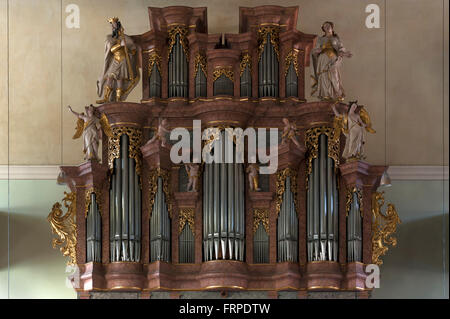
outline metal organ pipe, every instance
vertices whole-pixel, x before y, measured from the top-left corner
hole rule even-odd
[[[114,170],[111,176],[110,193],[110,258],[111,262],[126,261],[140,261],[140,256],[141,242],[140,238],[141,234],[140,218],[141,214],[141,191],[139,185],[139,177],[136,172],[135,167],[136,166],[135,159],[129,157],[129,138],[127,134],[120,135],[120,154],[119,158],[114,159]]]
[[[307,205],[307,237],[308,261],[337,261],[338,257],[338,197],[337,180],[335,170],[335,163],[328,153],[328,138],[326,134],[320,134],[318,138],[318,146],[317,158],[312,159],[311,173],[308,176]]]
[[[203,242],[204,260],[230,259],[243,261],[244,257],[245,226],[244,195],[244,177],[242,164],[215,163],[205,164],[203,192],[203,203],[204,237]],[[223,148],[220,150],[224,154],[225,143],[218,144]],[[221,134],[222,142],[226,138],[223,131]]]

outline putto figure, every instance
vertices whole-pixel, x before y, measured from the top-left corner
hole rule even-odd
[[[188,179],[187,191],[190,192],[197,192],[198,190],[197,186],[198,184],[199,173],[200,169],[200,164],[186,163],[185,166],[186,171],[188,175]]]
[[[262,190],[259,187],[259,168],[258,164],[254,163],[252,163],[248,165],[246,171],[248,173],[248,177],[249,185],[251,191],[258,191]]]
[[[139,73],[137,69],[137,61],[136,46],[131,37],[125,34],[121,23],[117,17],[107,19],[112,27],[112,34],[108,35],[105,42],[105,50],[104,65],[102,73],[97,83],[97,94],[103,99],[95,101],[100,104],[116,101],[124,101],[132,89],[135,87],[139,80]]]
[[[335,129],[342,132],[346,138],[345,146],[342,156],[345,160],[364,159],[363,150],[363,146],[365,143],[365,131],[372,133],[377,132],[371,128],[371,121],[367,112],[362,105],[358,105],[356,100],[348,103],[348,113],[340,114],[336,109],[335,104],[331,105],[336,117],[334,125]]]
[[[84,145],[83,150],[85,160],[91,160],[100,161],[98,156],[98,152],[99,142],[102,137],[102,129],[108,137],[112,137],[112,134],[108,119],[104,113],[102,113],[100,118],[96,116],[96,110],[92,104],[85,107],[86,114],[73,111],[70,105],[68,107],[71,112],[78,117],[77,125],[75,135],[74,133],[73,139],[76,139],[83,135],[83,141]]]
[[[281,144],[283,145],[287,143],[290,139],[298,148],[302,149],[302,147],[299,142],[297,138],[297,129],[295,125],[296,124],[291,124],[287,118],[283,118],[282,120],[285,126],[284,126],[282,135],[282,139]]]
[[[323,23],[322,28],[324,35],[318,38],[315,47],[311,52],[313,65],[312,70],[312,78],[313,82],[311,94],[313,96],[317,96],[319,99],[327,101],[343,101],[345,96],[344,90],[342,86],[341,75],[341,70],[343,57],[352,57],[352,54],[344,48],[339,36],[334,31],[334,24],[328,21]]]
[[[163,147],[167,147],[168,145],[167,135],[165,135],[171,133],[167,124],[167,120],[165,119],[160,120],[160,124],[159,122],[158,128],[154,136],[150,139],[148,143],[151,143],[155,141],[156,140],[160,140],[161,142],[161,146]]]

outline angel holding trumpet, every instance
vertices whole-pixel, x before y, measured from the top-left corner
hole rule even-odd
[[[112,134],[108,119],[103,112],[99,118],[96,114],[98,112],[94,106],[91,103],[89,106],[85,106],[85,113],[79,113],[74,111],[69,104],[68,109],[78,118],[76,131],[72,139],[76,139],[82,136],[84,145],[83,150],[85,160],[91,160],[100,161],[98,154],[99,141],[102,137],[102,129],[108,137],[112,137]]]

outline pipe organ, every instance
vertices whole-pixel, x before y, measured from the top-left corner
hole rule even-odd
[[[242,164],[234,163],[213,163],[205,165],[203,177],[203,241],[204,261],[223,259],[237,260],[244,261],[245,227],[245,201],[244,172]],[[221,155],[225,154],[226,139],[225,131],[221,131],[221,143],[217,143],[221,150]],[[214,151],[218,150],[215,146]]]
[[[382,193],[376,192],[386,166],[375,166],[359,159],[343,161],[342,154],[346,140],[335,121],[332,106],[343,114],[348,106],[342,102],[306,101],[304,95],[305,73],[316,36],[296,31],[298,8],[272,6],[241,8],[239,34],[225,34],[226,46],[216,46],[220,36],[207,33],[206,8],[181,7],[151,8],[151,31],[132,37],[140,47],[143,79],[141,103],[115,102],[102,104],[96,111],[108,120],[110,132],[102,135],[102,162],[90,160],[77,166],[61,166],[62,178],[72,192],[63,200],[68,212],[64,217],[62,204],[55,204],[49,219],[53,228],[65,235],[64,254],[80,267],[79,291],[92,295],[96,291],[118,291],[205,290],[230,289],[268,291],[284,289],[303,291],[351,291],[366,294],[364,265],[378,261],[386,251],[385,233],[394,227],[383,227],[382,221],[392,224],[396,220],[389,205],[389,216],[381,212]],[[277,152],[277,169],[272,173],[255,179],[250,176],[248,143],[244,143],[244,163],[208,162],[192,163],[199,173],[191,173],[183,163],[174,163],[171,158],[172,143],[162,143],[162,137],[155,133],[163,117],[168,130],[182,126],[190,131],[189,152],[195,143],[201,144],[201,134],[197,134],[192,120],[201,120],[201,130],[217,128],[225,141],[224,128],[278,128],[279,145],[258,145],[258,164],[268,166],[259,155]],[[214,139],[202,142],[205,147],[213,146],[214,152],[225,153],[225,143],[219,143]],[[283,134],[285,116],[296,129],[295,133]],[[195,182],[198,188],[188,191],[186,184]],[[372,222],[373,211],[380,221]]]

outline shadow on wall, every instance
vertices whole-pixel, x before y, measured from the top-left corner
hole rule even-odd
[[[448,253],[449,249],[448,240],[448,213],[444,215],[436,215],[430,218],[418,219],[403,223],[399,226],[397,234],[398,242],[397,247],[389,249],[386,256],[383,257],[383,264],[380,270],[381,275],[380,282],[380,288],[374,290],[371,298],[448,298]]]

